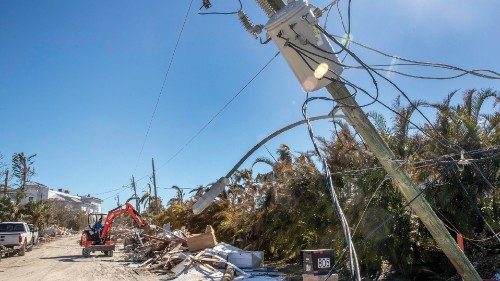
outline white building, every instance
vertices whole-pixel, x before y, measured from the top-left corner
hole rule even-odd
[[[75,208],[79,208],[87,213],[100,213],[102,200],[96,197],[92,197],[89,195],[85,196],[73,195],[69,193],[69,190],[63,189],[58,189],[56,191],[42,184],[35,182],[28,182],[25,187],[25,198],[21,202],[21,204],[26,204],[32,201],[43,201],[51,199],[65,202],[66,204]]]
[[[101,213],[102,211],[101,206],[102,200],[98,198],[88,195],[86,196],[80,196],[84,209],[85,207],[84,211],[87,213]]]

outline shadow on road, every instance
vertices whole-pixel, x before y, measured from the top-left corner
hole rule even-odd
[[[50,259],[57,259],[58,261],[65,262],[80,262],[91,259],[80,255],[65,255],[67,256],[44,257],[39,258],[43,260]],[[104,255],[98,255],[96,256],[92,256],[95,257],[108,257]]]

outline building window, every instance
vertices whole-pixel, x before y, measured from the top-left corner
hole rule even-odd
[[[28,198],[29,202],[32,202],[34,199],[34,197],[30,197]]]

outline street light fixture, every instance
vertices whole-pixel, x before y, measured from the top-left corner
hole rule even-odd
[[[270,140],[279,135],[285,132],[303,124],[307,124],[307,120],[301,120],[296,122],[282,128],[274,132],[263,139],[245,154],[233,167],[225,176],[221,178],[209,188],[193,206],[193,214],[199,214],[210,205],[217,196],[221,194],[225,187],[229,183],[229,179],[240,167],[253,153]],[[323,115],[309,118],[309,121],[314,121],[326,119],[332,119],[339,118],[346,119],[345,115],[336,115],[337,108],[327,115]]]

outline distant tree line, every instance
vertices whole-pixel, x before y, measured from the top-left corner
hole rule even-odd
[[[22,152],[20,153],[15,153],[12,157],[10,170],[7,164],[3,160],[3,156],[0,152],[0,173],[2,176],[2,188],[0,198],[0,221],[23,221],[37,225],[40,229],[53,224],[77,230],[81,229],[86,223],[86,215],[82,210],[69,206],[57,200],[33,201],[23,205],[22,202],[26,195],[26,186],[36,174],[34,165],[36,154],[27,156]],[[10,187],[16,190],[9,190]]]

